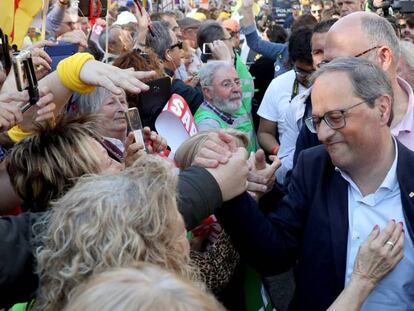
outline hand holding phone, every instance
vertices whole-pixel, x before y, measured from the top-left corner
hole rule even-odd
[[[127,112],[125,112],[127,121],[128,129],[128,131],[132,131],[134,133],[135,141],[135,142],[143,145],[145,149],[146,152],[148,152],[143,136],[142,131],[142,125],[138,109],[135,107],[133,108],[129,108]]]
[[[203,43],[202,49],[202,53],[206,55],[212,55],[212,52],[209,46],[209,43]]]
[[[39,99],[39,93],[36,75],[31,56],[31,51],[24,50],[18,53],[14,53],[12,61],[15,75],[16,83],[17,87],[19,91],[28,90],[29,96],[29,102],[24,106],[20,109],[23,113],[36,103]]]

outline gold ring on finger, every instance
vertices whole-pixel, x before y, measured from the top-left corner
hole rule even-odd
[[[389,240],[389,241],[386,242],[386,244],[390,245],[392,249],[395,245],[395,243]]]

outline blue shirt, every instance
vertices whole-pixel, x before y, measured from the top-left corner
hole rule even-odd
[[[382,231],[389,220],[394,219],[398,222],[402,221],[404,224],[404,230],[408,232],[406,227],[404,214],[401,202],[400,189],[396,173],[398,154],[396,143],[394,140],[395,150],[395,158],[391,167],[382,183],[375,192],[363,197],[358,187],[346,173],[339,170],[342,176],[348,183],[348,210],[349,224],[347,253],[345,285],[349,283],[352,274],[354,263],[359,247],[372,231],[377,223]],[[383,310],[392,311],[414,310],[414,250],[413,243],[408,233],[406,233],[404,241],[404,257],[396,267],[382,280],[368,297],[362,307],[361,311],[379,311]]]
[[[247,44],[249,48],[262,55],[275,61],[275,77],[280,75],[290,70],[291,68],[289,58],[288,43],[276,43],[264,40],[258,35],[257,30],[255,25],[251,25],[249,26],[241,28],[241,32],[245,35]]]

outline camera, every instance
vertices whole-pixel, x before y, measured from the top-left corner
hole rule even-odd
[[[31,51],[24,50],[13,54],[12,61],[16,82],[17,87],[19,91],[28,90],[29,96],[29,102],[21,108],[21,112],[25,112],[39,100],[39,94],[37,80],[32,60]]]
[[[15,75],[16,83],[17,87],[19,91],[22,91],[28,88],[29,84],[28,77],[28,71],[30,71],[30,65],[29,63],[30,61],[32,68],[33,66],[31,59],[31,55],[30,51],[24,50],[20,52],[18,52],[13,54],[12,62]],[[33,67],[33,71],[34,73],[34,69]]]

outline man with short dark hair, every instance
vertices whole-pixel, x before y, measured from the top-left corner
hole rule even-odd
[[[197,88],[185,84],[182,80],[175,77],[175,73],[177,69],[181,64],[181,56],[182,42],[178,40],[176,36],[168,26],[166,22],[157,21],[152,23],[151,28],[154,35],[153,37],[149,32],[146,37],[146,46],[153,49],[163,63],[165,71],[172,79],[172,93],[176,93],[182,96],[186,101],[193,115],[203,101],[203,96],[201,91]]]
[[[351,13],[360,11],[364,11],[364,5],[365,1],[363,0],[336,0],[336,3],[339,9],[340,14],[341,18]]]
[[[279,145],[278,141],[282,142],[286,129],[286,115],[290,108],[290,103],[293,98],[307,90],[309,86],[309,78],[314,70],[311,51],[311,42],[312,30],[307,28],[300,28],[291,34],[289,41],[289,51],[290,61],[293,65],[293,69],[273,79],[266,91],[257,113],[260,117],[260,122],[258,132],[258,138],[260,145],[267,153],[275,155],[279,152]],[[279,184],[283,182],[283,176],[277,175]]]
[[[307,116],[311,113],[310,88],[292,99],[289,104],[289,108],[286,112],[284,121],[285,125],[285,130],[283,135],[280,139],[280,147],[278,153],[278,157],[281,162],[281,167],[275,172],[279,183],[284,184],[286,183],[285,177],[288,171],[292,170],[294,156],[296,147],[296,143],[300,131],[303,125],[303,117]],[[338,20],[334,19],[330,19],[318,23],[313,30],[311,41],[311,50],[313,65],[316,70],[324,59],[324,52],[326,37],[328,32],[331,27]]]
[[[324,9],[324,5],[322,0],[312,0],[310,4],[311,8],[310,9],[311,15],[319,22],[321,21],[322,13],[322,12]]]
[[[400,19],[399,25],[401,32],[401,38],[406,41],[408,41],[412,43],[414,43],[414,17],[413,15],[409,15],[409,16]]]

